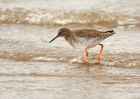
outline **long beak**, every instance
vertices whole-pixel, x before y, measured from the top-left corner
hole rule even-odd
[[[49,43],[50,43],[56,39],[56,38],[60,36],[58,35],[54,37]]]

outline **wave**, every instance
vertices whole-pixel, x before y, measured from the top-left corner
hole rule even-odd
[[[42,25],[54,26],[71,25],[78,25],[93,26],[97,25],[102,26],[109,26],[114,27],[122,25],[139,25],[140,23],[140,17],[123,15],[118,13],[110,13],[103,11],[92,10],[80,11],[73,11],[75,10],[67,11],[63,11],[55,10],[57,11],[52,11],[45,9],[35,9],[29,10],[21,8],[6,9],[2,8],[4,9],[0,9],[0,23],[3,24],[25,24]]]
[[[16,53],[4,52],[0,52],[0,58],[3,59],[7,59],[16,61],[33,62],[66,62],[74,64],[84,64],[84,60],[83,59],[85,58],[78,56],[80,55],[76,56],[71,56],[71,54],[69,55],[65,53],[63,53],[63,55],[58,52],[57,53],[59,54],[52,53],[48,53],[47,55],[43,53]],[[140,60],[139,62],[140,54],[138,53],[118,53],[110,54],[112,53],[108,53],[104,54],[102,58],[101,65],[103,65],[116,66],[133,67],[139,67],[140,65]],[[89,59],[89,65],[94,65],[92,64],[100,65],[100,64],[97,63],[97,52],[96,54],[91,54],[91,56],[94,56]],[[94,63],[92,62],[93,60],[94,62]]]
[[[37,77],[45,77],[43,76],[47,77],[45,76],[58,77],[96,77],[97,75],[93,73],[94,74],[77,73],[74,74],[70,72],[66,73],[68,74],[64,73],[58,73],[60,72],[56,73],[58,72],[48,73],[33,72],[25,73],[27,72],[23,73],[0,73],[0,76],[18,76],[25,77],[23,76]]]

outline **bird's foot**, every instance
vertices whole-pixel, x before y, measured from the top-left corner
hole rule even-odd
[[[99,56],[98,59],[97,64],[100,64],[101,62],[101,58]]]
[[[99,60],[98,59],[97,64],[100,64],[102,62]]]
[[[89,65],[89,64],[88,60],[84,60],[84,62],[83,63],[87,65]]]

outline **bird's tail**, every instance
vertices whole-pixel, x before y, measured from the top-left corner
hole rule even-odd
[[[105,31],[113,35],[114,34],[115,34],[114,30],[108,30],[110,31]]]
[[[114,30],[111,30],[103,32],[105,33],[104,37],[103,35],[104,39],[114,34],[115,34]]]

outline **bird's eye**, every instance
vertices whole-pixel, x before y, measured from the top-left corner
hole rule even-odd
[[[59,33],[62,33],[62,31],[59,31]]]
[[[61,34],[63,34],[63,32],[61,31],[58,32]]]

